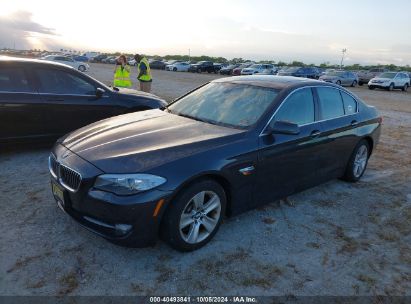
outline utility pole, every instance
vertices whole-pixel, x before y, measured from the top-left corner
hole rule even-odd
[[[344,58],[347,51],[347,49],[345,48],[343,49],[342,50],[342,56],[340,65],[340,69],[342,69],[343,63]]]

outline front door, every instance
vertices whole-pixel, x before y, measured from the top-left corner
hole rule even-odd
[[[122,109],[118,105],[110,103],[108,98],[97,98],[95,84],[82,77],[77,73],[51,68],[37,68],[36,73],[39,84],[39,92],[44,101],[49,106],[49,111],[46,113],[49,124],[49,133],[56,136],[62,135],[89,124],[108,117],[118,115],[123,113]]]
[[[316,121],[316,106],[311,87],[295,90],[282,104],[270,123],[270,125],[277,121],[285,121],[294,123],[299,125],[300,133],[297,135],[275,134],[260,136],[259,148],[258,177],[256,196],[256,204],[262,204],[271,202],[316,184],[318,170],[322,163],[324,155],[324,143],[321,137],[322,128],[320,123]]]

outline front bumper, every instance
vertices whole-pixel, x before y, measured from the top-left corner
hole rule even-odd
[[[55,174],[51,174],[51,184],[60,189],[62,193],[63,199],[53,194],[59,206],[62,210],[87,229],[117,244],[132,247],[143,247],[155,244],[158,237],[159,231],[160,220],[165,209],[166,203],[171,196],[171,192],[154,189],[134,195],[126,196],[120,196],[93,188],[95,178],[102,173],[102,172],[90,164],[60,145],[58,150],[53,152],[56,157],[57,161],[81,173],[82,178],[80,188],[76,191],[71,191],[64,186],[58,178],[55,178]],[[162,201],[161,208],[155,211],[160,201]],[[66,152],[71,156],[61,159]]]
[[[390,85],[389,81],[388,83],[377,83],[369,82],[368,85],[369,87],[380,88],[387,89]]]

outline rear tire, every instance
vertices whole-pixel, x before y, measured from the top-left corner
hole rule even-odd
[[[354,80],[352,84],[351,83],[351,87],[356,87],[357,83],[358,82]]]
[[[403,88],[402,87],[402,91],[407,92],[408,88],[408,84],[405,84]]]
[[[176,250],[185,252],[195,250],[201,248],[209,242],[217,232],[225,213],[226,203],[226,195],[224,190],[220,184],[212,180],[207,179],[205,180],[197,181],[181,191],[170,204],[164,216],[161,227],[161,235],[163,240]]]
[[[84,65],[80,65],[78,68],[79,71],[84,72],[85,72],[86,69]]]
[[[364,83],[361,81],[360,80],[358,84],[360,85],[358,86],[363,86]]]
[[[335,83],[340,86],[341,86],[341,81],[339,80]]]
[[[357,182],[361,178],[365,171],[367,166],[370,153],[370,148],[369,144],[366,139],[362,139],[357,145],[354,149],[347,165],[345,173],[343,177],[344,180],[350,182]]]
[[[177,70],[176,66],[175,68],[174,66],[173,71],[176,72]]]
[[[371,90],[374,90],[376,88],[373,86],[369,86],[370,91]]]

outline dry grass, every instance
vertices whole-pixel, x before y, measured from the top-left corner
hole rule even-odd
[[[51,255],[51,251],[50,253],[49,251],[41,255],[39,255],[31,256],[23,258],[19,258],[11,268],[7,270],[7,273],[10,273],[14,271],[22,268],[27,266],[29,264],[44,257],[47,257]]]
[[[59,282],[62,288],[60,289],[59,294],[62,295],[70,294],[72,292],[79,286],[79,282],[78,281],[76,272],[74,270],[61,277],[59,281]]]
[[[261,220],[266,224],[270,225],[274,223],[275,223],[275,219],[274,219],[270,217],[266,217]]]

